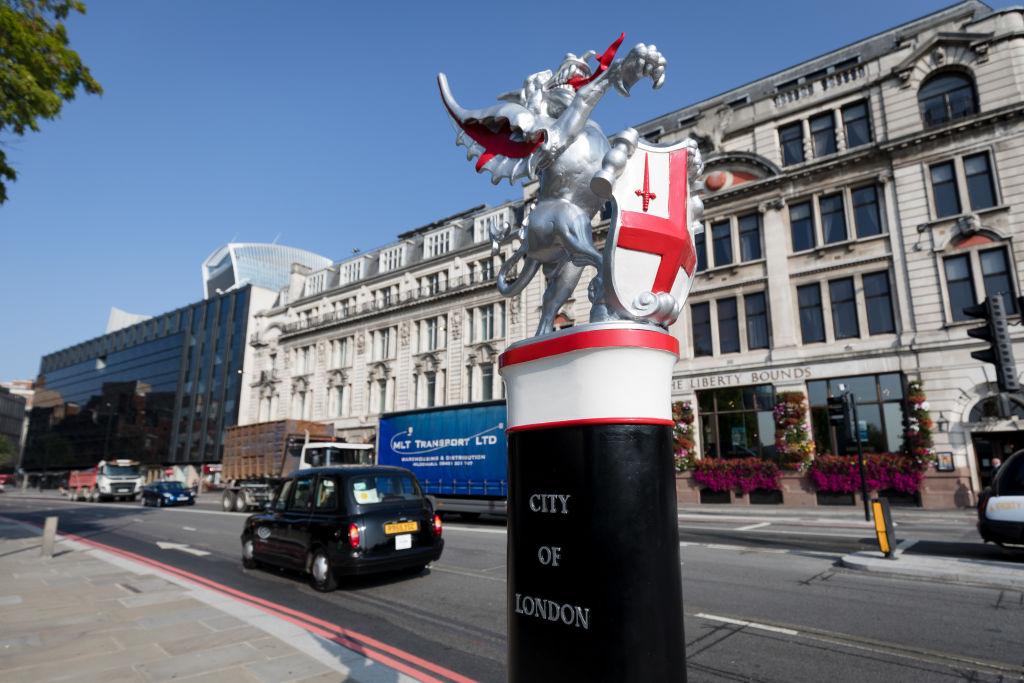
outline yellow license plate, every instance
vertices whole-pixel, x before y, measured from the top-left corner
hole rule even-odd
[[[418,531],[419,526],[417,521],[410,521],[412,522],[390,523],[384,525],[385,535],[391,535]]]

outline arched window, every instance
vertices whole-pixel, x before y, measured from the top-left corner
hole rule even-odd
[[[979,423],[986,418],[999,418],[998,397],[988,397],[978,402],[970,411],[969,420],[972,423]],[[1024,407],[1015,400],[1011,399],[1009,405],[1011,415],[1020,418],[1024,418]]]
[[[918,96],[922,118],[926,127],[932,127],[957,119],[975,114],[978,110],[977,101],[973,79],[966,72],[956,71],[942,71],[926,80],[919,89]]]

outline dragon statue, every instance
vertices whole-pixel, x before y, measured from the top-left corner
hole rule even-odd
[[[545,70],[527,77],[520,91],[500,95],[498,104],[482,109],[467,109],[457,104],[444,73],[437,75],[443,104],[459,129],[455,144],[467,147],[467,159],[476,159],[476,172],[490,171],[492,183],[539,180],[537,196],[520,230],[514,233],[509,225],[490,230],[493,248],[516,237],[522,243],[500,270],[496,283],[503,296],[518,296],[541,268],[547,281],[537,335],[552,332],[556,315],[575,289],[587,265],[598,271],[587,292],[592,304],[591,322],[619,319],[622,315],[608,306],[603,293],[602,255],[593,244],[591,221],[609,199],[611,186],[636,144],[637,132],[630,129],[613,138],[634,140],[627,153],[621,144],[613,147],[599,125],[589,118],[597,104],[611,88],[628,97],[633,85],[648,77],[656,90],[664,84],[666,60],[654,45],[636,44],[623,59],[613,61],[624,38],[624,33],[599,56],[592,50],[579,57],[569,52],[556,72]],[[594,57],[596,68],[587,63]]]

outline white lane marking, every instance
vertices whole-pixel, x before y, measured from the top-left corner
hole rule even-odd
[[[182,529],[188,531],[193,531],[191,532],[197,531],[197,529],[193,527],[186,526],[182,526]]]
[[[699,613],[694,616],[705,619],[715,621],[756,629],[793,636],[799,635],[799,631],[791,629],[773,626],[764,624],[703,613]]]
[[[445,531],[449,530],[462,531],[476,533],[507,534],[507,530],[503,528],[496,529],[486,528],[481,528],[450,525],[447,524],[443,527]]]
[[[198,556],[206,556],[211,554],[210,552],[193,548],[186,544],[159,541],[155,543],[160,549],[165,550],[169,549],[176,550]]]
[[[753,524],[741,527],[735,529],[735,531],[747,531],[762,528],[768,526],[770,526],[771,522],[760,522],[762,523]]]
[[[484,575],[469,571],[461,571],[454,569],[439,566],[436,564],[431,564],[429,567],[431,571],[437,571],[447,573],[495,582],[505,583],[506,579],[502,577]]]
[[[797,549],[788,549],[762,548],[754,546],[746,546],[719,544],[708,544],[693,542],[680,542],[680,547],[690,547],[733,551],[750,553],[776,554],[780,555],[784,554],[814,557],[829,559],[834,559],[842,554],[837,552],[818,551]]]

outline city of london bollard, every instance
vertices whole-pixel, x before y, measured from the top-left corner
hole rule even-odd
[[[679,348],[673,336],[631,322],[588,325],[514,345],[502,356],[502,374],[508,389],[509,471],[508,530],[508,611],[509,679],[513,681],[627,680],[679,681],[685,678],[679,548],[670,408],[670,376]]]
[[[456,141],[494,182],[537,182],[536,198],[519,226],[491,227],[490,236],[495,253],[507,242],[518,242],[496,276],[500,294],[517,298],[541,269],[546,283],[534,337],[509,346],[499,361],[507,392],[509,446],[508,621],[509,680],[518,681],[619,680],[683,681],[686,673],[673,451],[670,386],[679,343],[667,330],[680,313],[697,267],[693,238],[703,208],[694,188],[703,166],[696,143],[690,139],[668,146],[650,145],[629,128],[609,139],[589,116],[602,97],[613,90],[625,94],[645,77],[657,88],[664,82],[666,61],[654,45],[637,44],[619,61],[614,60],[624,35],[602,53],[568,54],[558,69],[529,75],[518,93],[503,95],[500,103],[481,109],[465,109],[455,100],[444,74],[437,76],[443,103],[459,130]],[[555,321],[588,267],[595,272],[589,285],[590,323],[555,332]],[[591,223],[604,206],[610,206],[611,223],[601,252],[594,246]],[[534,303],[518,300],[529,322]]]

